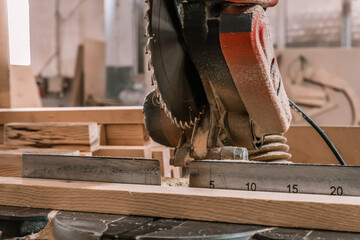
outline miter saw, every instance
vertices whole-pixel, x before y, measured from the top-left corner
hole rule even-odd
[[[288,100],[280,74],[270,35],[266,12],[266,8],[275,6],[279,0],[148,0],[149,9],[146,15],[148,22],[147,33],[148,37],[147,52],[150,56],[149,69],[152,73],[152,80],[157,89],[147,96],[144,105],[144,111],[147,130],[154,141],[170,147],[176,147],[175,156],[171,164],[177,166],[188,166],[190,161],[208,159],[225,160],[257,160],[264,161],[289,159],[291,155],[287,153],[286,139],[282,135],[289,129],[291,114]]]

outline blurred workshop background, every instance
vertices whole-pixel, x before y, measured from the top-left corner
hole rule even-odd
[[[145,33],[146,21],[143,17],[148,5],[142,0],[8,0],[8,26],[1,21],[0,30],[9,27],[10,49],[10,77],[8,83],[1,83],[2,89],[8,88],[9,96],[8,101],[0,100],[0,107],[48,107],[141,105],[146,94],[153,88],[148,70],[145,49],[146,40]],[[276,48],[283,78],[290,98],[300,105],[321,124],[340,125],[359,124],[360,104],[358,95],[360,88],[360,0],[280,0],[278,6],[267,10],[274,44]],[[303,124],[303,121],[294,114],[294,124]]]

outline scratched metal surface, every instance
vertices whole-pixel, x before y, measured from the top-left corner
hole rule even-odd
[[[356,196],[360,196],[360,181],[359,177],[360,171],[360,167],[344,167],[332,165],[309,165],[287,164],[264,163],[232,161],[206,161],[194,161],[190,163],[190,187],[225,189],[231,189],[253,191],[278,192],[293,193],[333,195]]]

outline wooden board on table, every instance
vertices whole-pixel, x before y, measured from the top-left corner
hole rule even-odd
[[[339,163],[330,149],[325,142],[320,136],[312,127],[304,126],[292,126],[285,136],[289,139],[287,143],[290,147],[290,152],[292,155],[291,161],[295,163],[316,164],[339,164]],[[350,126],[346,127],[321,127],[334,144],[348,165],[353,166],[360,166],[359,154],[360,150],[359,146],[360,142],[360,127],[356,126]]]
[[[120,124],[109,124],[105,126],[106,137],[108,146],[109,145],[114,145],[137,146],[143,146],[147,144],[149,140],[149,136],[143,124],[126,124],[128,125]]]
[[[91,122],[95,122],[101,124],[144,124],[144,117],[142,113],[142,106],[134,107],[89,107],[57,108],[42,108],[0,109],[0,124],[20,122],[38,123],[41,122],[72,122],[76,123]]]
[[[254,192],[227,190],[189,188],[115,184],[90,182],[70,182],[55,180],[23,179],[18,178],[0,178],[0,201],[1,205],[92,212],[147,216],[224,222],[302,228],[360,232],[360,198],[356,197],[314,195],[298,194]]]
[[[84,151],[93,151],[99,148],[99,138],[98,125],[95,123],[11,123],[5,125],[5,138],[4,142],[6,146],[19,147],[55,148],[68,149],[74,149]]]
[[[74,150],[52,149],[25,148],[23,149],[6,149],[5,147],[0,149],[0,176],[5,177],[21,177],[22,163],[22,154],[39,154],[56,155],[79,156],[81,152]]]

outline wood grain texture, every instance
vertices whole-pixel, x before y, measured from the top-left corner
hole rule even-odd
[[[38,88],[32,70],[31,66],[26,66],[10,65],[10,75],[11,81],[10,96],[11,106],[12,108],[42,107],[42,104]]]
[[[143,146],[147,144],[149,140],[149,136],[143,124],[126,124],[128,125],[120,124],[109,124],[105,127],[107,142],[108,145],[113,145],[136,146]]]
[[[291,161],[295,163],[320,164],[339,164],[336,158],[327,145],[317,132],[312,127],[292,126],[285,136],[287,137],[288,141],[287,143],[290,147],[290,152],[292,155]],[[354,126],[350,126],[346,127],[322,127],[324,131],[329,137],[336,147],[348,165],[353,166],[360,166],[359,150],[360,138],[360,127]]]
[[[0,178],[0,205],[40,208],[120,214],[149,216],[210,221],[277,226],[288,227],[360,232],[360,198],[352,197],[311,195],[276,193],[250,192],[208,189],[199,189],[179,187],[167,187],[100,183],[92,182],[70,182],[55,180],[47,180],[12,178]]]
[[[57,108],[50,108],[6,109],[0,109],[0,124],[23,122],[35,123],[40,122],[75,122],[73,123],[95,122],[101,124],[144,124],[144,117],[142,113],[142,107],[101,107]]]
[[[105,125],[101,124],[99,126],[98,124],[99,131],[100,141],[100,145],[107,145],[107,141],[106,134]]]
[[[70,95],[69,106],[73,107],[78,106],[82,106],[83,104],[83,98],[84,92],[83,94],[84,84],[84,49],[83,45],[79,45],[78,47],[74,75],[71,86],[71,91]]]
[[[10,96],[10,81],[9,58],[9,46],[8,39],[9,41],[8,30],[8,23],[7,4],[7,0],[0,0],[0,108],[7,108],[11,107]]]
[[[17,147],[27,147],[50,148],[74,149],[84,151],[93,151],[99,148],[99,135],[97,123],[12,123],[5,125],[5,138],[4,142],[6,146]]]
[[[21,169],[22,165],[21,162],[22,158],[22,154],[18,152],[6,151],[0,151],[0,176],[5,177],[21,177]]]
[[[84,100],[85,105],[89,98],[105,97],[106,81],[106,66],[105,60],[106,62],[105,55],[106,52],[105,47],[105,43],[103,42],[90,39],[86,39],[84,42],[84,58],[83,56],[84,64]]]
[[[93,156],[102,156],[115,157],[136,158],[152,158],[151,150],[151,146],[100,146],[99,149],[93,152]]]

